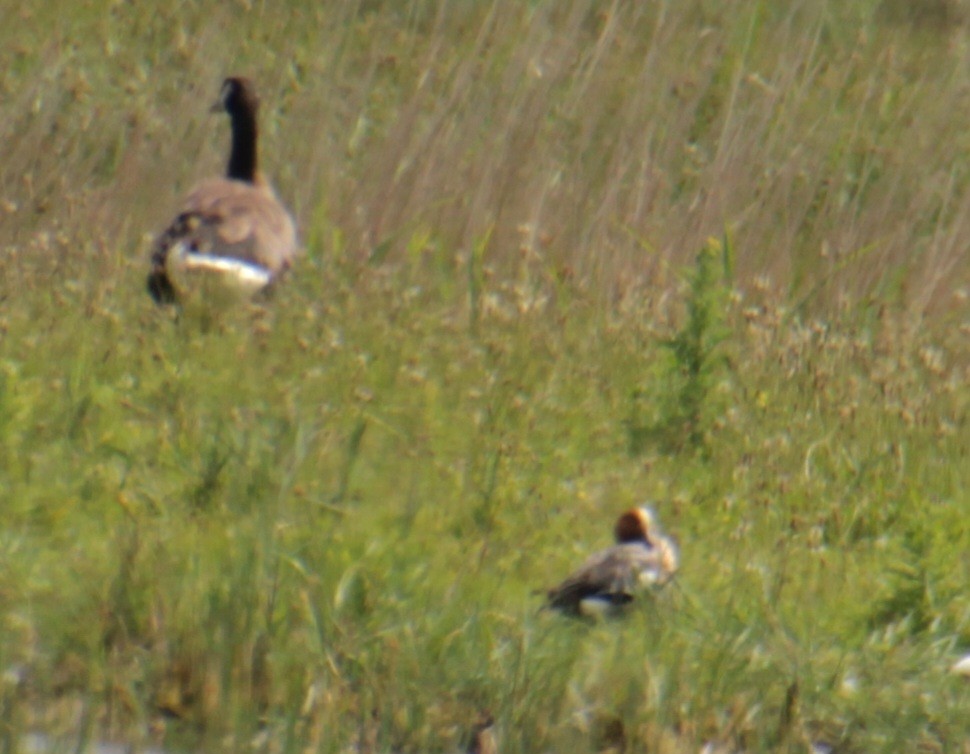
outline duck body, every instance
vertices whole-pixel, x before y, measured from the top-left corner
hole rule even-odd
[[[592,556],[577,570],[557,586],[547,591],[547,607],[575,616],[598,616],[618,614],[641,593],[649,588],[665,584],[672,578],[678,567],[678,557],[676,548],[672,541],[658,532],[651,512],[643,507],[624,513],[617,522],[615,531],[617,544]]]
[[[151,269],[147,282],[149,292],[158,303],[173,303],[199,288],[207,298],[216,291],[248,297],[267,288],[292,265],[297,251],[297,239],[293,219],[256,169],[256,99],[251,82],[245,79],[226,79],[219,107],[230,113],[232,128],[232,147],[227,175],[202,181],[188,194],[176,219],[156,238],[151,257]]]

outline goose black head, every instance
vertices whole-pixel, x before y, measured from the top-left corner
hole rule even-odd
[[[224,111],[233,116],[245,114],[254,116],[258,108],[259,101],[254,84],[251,79],[244,77],[229,77],[224,80],[217,102],[213,105],[212,110],[216,112]]]

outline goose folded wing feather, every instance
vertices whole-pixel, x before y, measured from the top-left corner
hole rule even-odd
[[[291,266],[295,248],[295,231],[291,219],[267,189],[261,189],[241,182],[224,179],[212,179],[196,187],[187,198],[183,212],[198,216],[201,226],[209,231],[207,253],[235,258],[263,266],[274,276]]]

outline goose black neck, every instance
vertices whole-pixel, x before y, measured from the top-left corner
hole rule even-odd
[[[257,131],[255,113],[245,109],[241,109],[231,113],[232,144],[227,173],[228,178],[251,183],[255,181],[257,165]]]

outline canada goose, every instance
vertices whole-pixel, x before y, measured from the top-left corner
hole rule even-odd
[[[212,110],[228,112],[231,121],[232,141],[226,176],[203,181],[189,193],[178,216],[156,240],[151,257],[151,270],[147,282],[149,294],[159,303],[174,303],[198,278],[218,280],[221,286],[248,295],[264,289],[291,266],[296,253],[296,235],[293,220],[257,169],[257,117],[258,101],[253,83],[247,78],[231,77],[224,81],[219,99]]]
[[[591,556],[584,565],[556,587],[547,592],[548,607],[576,616],[584,615],[591,616],[616,612],[634,599],[636,593],[648,586],[664,584],[671,579],[678,566],[677,549],[670,539],[660,534],[652,512],[648,508],[640,507],[624,512],[617,521],[614,530],[616,545]]]

